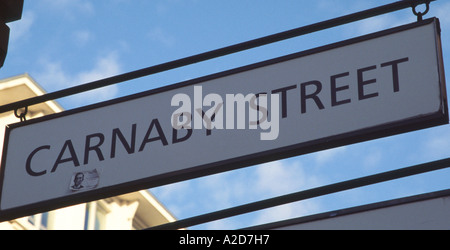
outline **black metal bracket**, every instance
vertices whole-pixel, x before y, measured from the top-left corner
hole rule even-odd
[[[429,10],[430,6],[429,8],[430,1],[426,1],[425,4],[426,4],[426,8],[424,12],[417,11],[416,8],[419,4],[420,3],[416,3],[412,5],[412,8],[413,14],[417,16],[417,20],[418,22],[423,20],[423,16],[429,12]]]
[[[22,110],[19,114],[19,109],[15,109],[14,111],[14,115],[18,118],[19,118],[21,122],[26,121],[26,115],[28,112],[28,108],[29,107],[25,106],[23,112]]]

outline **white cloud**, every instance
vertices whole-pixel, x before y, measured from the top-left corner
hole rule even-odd
[[[236,228],[236,224],[232,221],[228,220],[216,220],[218,221],[213,221],[205,225],[206,226],[206,230],[231,230],[235,228]]]
[[[245,174],[239,171],[237,172],[230,172],[222,174],[218,174],[202,178],[200,185],[210,192],[209,194],[210,198],[208,200],[207,208],[214,210],[230,207],[234,205],[241,200],[248,194],[251,189],[245,179]],[[211,204],[210,201],[215,201]]]
[[[159,201],[164,203],[162,204],[168,207],[170,212],[175,216],[180,215],[185,215],[184,212],[195,209],[196,205],[194,200],[185,198],[190,196],[184,192],[191,189],[191,184],[188,180],[183,182],[179,182],[158,187],[151,190],[151,192],[157,195]],[[163,202],[167,200],[169,202]],[[178,205],[182,203],[184,205]]]
[[[158,197],[162,199],[174,198],[178,199],[183,197],[181,193],[184,190],[191,188],[190,186],[190,182],[186,181],[182,182],[179,182],[162,186],[158,188]],[[178,194],[180,196],[174,196]]]
[[[397,26],[417,21],[417,17],[413,14],[412,9],[408,8],[409,9],[404,10],[404,14],[396,14],[392,13],[376,16],[377,17],[368,18],[358,22],[356,28],[351,32],[355,32],[359,35],[366,34],[377,31],[386,29]],[[423,16],[424,19],[434,17],[440,18],[441,25],[450,25],[450,17],[448,14],[450,11],[450,3],[444,1],[442,2],[437,1],[430,4],[430,8],[428,13]],[[417,7],[417,12],[425,12],[425,5],[423,4]]]
[[[7,24],[10,28],[10,47],[14,47],[17,42],[25,37],[30,31],[33,24],[35,20],[35,14],[31,11],[27,11],[29,10],[23,12],[22,17],[20,20],[13,22]]]
[[[93,36],[94,35],[90,32],[86,30],[80,30],[73,32],[74,43],[75,42],[78,46],[82,46],[86,44],[90,41],[92,40]]]
[[[115,75],[119,73],[120,71],[120,67],[118,57],[116,53],[112,52],[113,53],[110,53],[105,56],[98,59],[95,66],[92,70],[84,72],[80,72],[77,77],[77,80],[82,83],[89,82],[101,79],[106,77]]]
[[[303,190],[320,185],[321,182],[317,176],[309,175],[304,171],[301,164],[297,161],[276,161],[252,167],[209,176],[171,185],[156,188],[151,191],[180,218],[184,218],[233,207]],[[319,211],[320,204],[313,200],[307,200],[275,207],[252,213],[248,218],[246,214],[208,223],[203,226],[209,229],[230,229],[265,223],[279,219],[284,219],[301,216]]]
[[[60,62],[51,62],[46,60],[42,60],[39,64],[43,66],[43,71],[35,77],[38,79],[39,83],[48,88],[53,90],[73,86],[72,80],[69,80],[69,76],[65,73]]]
[[[255,181],[255,187],[261,195],[269,195],[272,197],[293,193],[308,189],[320,185],[321,181],[319,177],[307,174],[303,169],[303,167],[299,161],[277,161],[264,164],[258,167],[257,172],[257,177]],[[252,223],[255,225],[306,215],[319,211],[320,205],[316,201],[310,200],[303,201],[290,203],[263,210],[257,213],[257,215]]]
[[[167,47],[169,47],[174,46],[175,42],[175,41],[174,37],[167,33],[166,31],[159,27],[156,27],[151,30],[150,31],[148,34],[151,40],[159,43]]]
[[[75,0],[77,1],[71,0],[44,0],[43,3],[47,8],[48,9],[53,9],[65,15],[70,14],[68,13],[73,13],[73,11],[78,11],[91,14],[94,13],[94,7],[92,3],[92,2],[85,0]]]
[[[450,14],[449,16],[450,10],[450,2],[445,2],[447,3],[441,2],[435,2],[437,3],[432,3],[430,6],[430,13],[429,13],[424,17],[429,17],[434,16],[438,17],[440,19],[441,25],[445,26],[450,25]]]
[[[425,157],[436,158],[441,158],[448,157],[450,154],[449,155],[450,141],[450,132],[449,128],[447,126],[443,127],[439,127],[429,132],[429,135],[423,145],[424,146],[424,150],[423,151],[425,155]]]
[[[391,18],[384,16],[378,16],[376,17],[370,18],[362,21],[359,25],[358,30],[361,34],[374,32],[377,31],[385,29],[391,26],[392,21]]]
[[[331,161],[336,157],[343,153],[347,150],[347,147],[345,146],[341,146],[343,147],[334,148],[317,152],[315,155],[316,161],[318,165],[322,165]]]
[[[313,214],[320,210],[320,206],[317,202],[310,200],[303,201],[297,202],[283,205],[264,210],[259,213],[255,218],[252,225],[259,225],[267,223],[299,217],[308,215]]]
[[[390,15],[383,15],[365,19],[357,23],[356,29],[353,30],[358,34],[355,35],[363,35],[375,32],[402,25],[413,22],[417,19],[412,13],[406,17],[402,17]]]
[[[121,70],[119,59],[116,53],[112,52],[102,57],[98,58],[93,68],[89,70],[80,72],[75,74],[68,73],[63,67],[62,62],[53,62],[46,60],[42,60],[43,69],[41,74],[37,75],[36,78],[43,86],[52,90],[56,89],[58,90],[74,86],[91,82],[119,74]],[[114,85],[76,95],[70,97],[70,102],[74,105],[83,105],[97,102],[113,98],[117,95],[118,91],[117,85]]]
[[[440,24],[442,29],[441,36],[444,55],[447,53],[444,53],[450,49],[450,45],[448,41],[450,41],[450,35],[448,31],[449,30],[450,22],[450,2],[445,3],[440,1],[435,1],[437,2],[433,2],[430,6],[430,13],[429,13],[424,17],[430,17],[434,16],[438,18],[439,18]],[[448,64],[444,66],[448,67]]]
[[[368,151],[364,157],[362,163],[364,168],[365,167],[367,169],[371,169],[375,167],[378,167],[383,157],[383,155],[380,149],[372,149]]]
[[[313,176],[308,176],[304,171],[299,161],[275,161],[258,166],[256,169],[255,188],[261,192],[270,195],[280,195],[301,190],[302,189],[314,186],[318,183],[318,179]]]

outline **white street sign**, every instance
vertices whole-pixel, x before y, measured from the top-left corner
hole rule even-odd
[[[236,69],[164,87],[135,95],[12,125],[7,128],[0,177],[0,219],[87,201],[210,174],[315,151],[447,123],[448,119],[440,44],[440,33],[437,18],[419,22]]]

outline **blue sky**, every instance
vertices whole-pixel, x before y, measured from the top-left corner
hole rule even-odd
[[[25,0],[22,20],[9,24],[11,30],[10,45],[5,65],[0,71],[0,79],[28,72],[46,91],[51,92],[95,80],[174,60],[328,19],[389,3],[394,1],[357,0],[339,1],[328,0],[308,1],[285,0],[281,1],[231,0],[227,1],[209,0],[56,0]],[[448,157],[450,142],[450,126],[438,127],[346,146],[233,171],[155,188],[151,191],[176,217],[180,219],[315,187]],[[57,100],[66,110],[97,102],[131,94],[261,61],[415,21],[411,8],[300,37],[255,49],[127,82],[94,91]],[[450,170],[441,170],[430,173],[285,205],[194,227],[204,229],[233,229],[380,201],[449,188]],[[436,16],[441,20],[444,65],[449,73],[450,54],[450,1],[439,0],[432,3],[430,11],[424,18]]]

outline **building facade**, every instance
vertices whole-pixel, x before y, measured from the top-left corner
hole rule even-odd
[[[175,221],[175,217],[147,190],[140,191],[96,201],[63,208],[43,213],[20,218],[10,221],[0,223],[0,230],[95,230],[124,230],[143,229],[169,222]],[[45,94],[45,92],[27,73],[16,77],[0,80],[0,106],[6,104],[33,97]],[[47,102],[31,106],[26,113],[26,119],[31,119],[46,115],[63,111],[63,109],[56,101],[47,101]],[[3,150],[3,141],[6,125],[21,121],[17,116],[24,110],[18,110],[16,113],[12,111],[0,114],[0,155]]]

